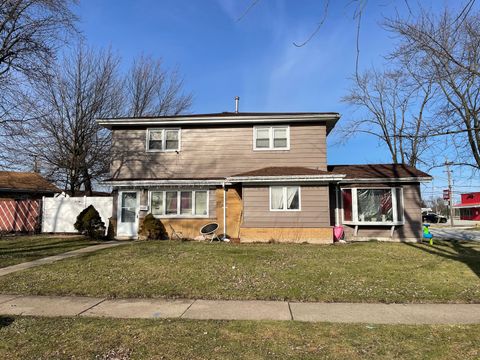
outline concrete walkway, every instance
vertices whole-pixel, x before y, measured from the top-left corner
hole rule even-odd
[[[173,300],[151,299],[112,299],[80,297],[18,296],[14,295],[0,295],[0,314],[10,315],[58,316],[104,317],[115,318],[173,318],[209,320],[291,320],[311,322],[356,323],[381,324],[480,324],[480,304],[380,304],[358,303],[305,303],[278,301],[236,301],[190,300],[185,299]]]
[[[434,237],[435,238],[439,238],[449,240],[472,241],[480,241],[480,230],[471,230],[463,228],[457,228],[441,227],[443,228],[437,227],[439,228],[431,228],[430,230]]]
[[[33,261],[18,264],[2,268],[0,268],[0,276],[2,276],[15,272],[43,265],[52,263],[56,261],[70,258],[82,255],[88,253],[120,245],[127,242],[116,242],[107,242],[103,244],[89,246],[79,249],[56,255],[38,259]]]

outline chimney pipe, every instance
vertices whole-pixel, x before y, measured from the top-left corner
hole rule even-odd
[[[240,98],[241,97],[237,96],[235,98],[235,113],[238,113],[239,111],[239,102]]]

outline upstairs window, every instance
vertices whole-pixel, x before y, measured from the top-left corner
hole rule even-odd
[[[403,224],[403,193],[401,188],[347,188],[342,190],[343,223],[349,224],[384,225]]]
[[[254,150],[288,150],[290,146],[289,131],[289,126],[271,126],[269,127],[254,127]]]
[[[300,211],[300,187],[296,186],[271,186],[270,189],[270,211]]]
[[[147,151],[155,152],[168,151],[180,151],[180,129],[147,129]]]

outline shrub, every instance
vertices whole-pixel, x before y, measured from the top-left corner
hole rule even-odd
[[[104,238],[106,229],[105,225],[100,216],[98,212],[92,204],[85,209],[77,216],[77,220],[74,225],[75,229],[81,233],[88,236],[93,239],[99,239]]]
[[[167,239],[168,235],[164,226],[160,220],[156,218],[151,214],[148,214],[143,220],[139,230],[139,238],[141,239],[150,240]]]

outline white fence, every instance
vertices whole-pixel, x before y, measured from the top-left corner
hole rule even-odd
[[[42,232],[51,233],[73,233],[77,232],[74,227],[74,224],[79,213],[84,209],[90,205],[93,205],[100,215],[107,228],[108,226],[108,220],[112,215],[112,197],[71,197],[60,195],[53,198],[43,198],[42,221]]]

